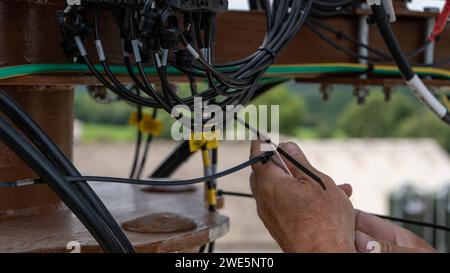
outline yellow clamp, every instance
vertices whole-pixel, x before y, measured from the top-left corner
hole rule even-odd
[[[128,122],[129,126],[130,125],[138,126],[139,122],[138,113],[136,112],[132,112],[130,115]]]
[[[191,133],[190,139],[189,140],[189,144],[190,152],[192,153],[197,151],[203,148],[204,147],[209,150],[210,149],[217,149],[219,144],[218,138],[219,134],[216,130],[215,132],[202,133],[198,132]]]
[[[153,117],[152,115],[143,113],[141,117],[141,120],[139,121],[137,112],[133,112],[130,117],[129,120],[129,124],[131,125],[138,126],[139,129],[142,133],[151,135],[155,136],[159,136],[161,135],[163,130],[163,126],[162,122],[154,118]]]
[[[208,189],[208,205],[212,206],[216,206],[217,204],[217,196],[216,189],[212,188],[214,189]]]
[[[211,162],[209,152],[209,151],[206,147],[202,149],[202,157],[203,163],[205,167],[209,167],[211,166]]]

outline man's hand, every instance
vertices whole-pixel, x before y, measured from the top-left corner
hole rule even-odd
[[[361,211],[355,210],[356,218],[356,247],[359,252],[370,252],[393,253],[408,253],[431,252],[437,252],[426,241],[409,231],[388,221]]]
[[[320,185],[295,167],[289,161],[285,160],[288,167],[295,177],[290,176],[281,168],[272,162],[263,165],[259,163],[253,166],[253,172],[250,178],[251,188],[256,200],[258,214],[273,237],[285,252],[355,252],[355,213],[348,197],[351,193],[351,188],[347,186],[338,187],[331,178],[313,168],[297,145],[293,143],[286,143],[279,146],[321,178],[327,187],[325,192]],[[255,157],[261,153],[260,147],[261,142],[256,141],[252,142],[251,157]]]

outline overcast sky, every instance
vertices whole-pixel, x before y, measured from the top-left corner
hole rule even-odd
[[[442,8],[443,5],[445,1],[443,0],[413,0],[409,5],[410,8],[413,9],[423,10],[424,5],[425,6],[432,6]],[[248,0],[229,0],[230,9],[238,9],[240,10],[245,9],[243,10],[248,9]]]

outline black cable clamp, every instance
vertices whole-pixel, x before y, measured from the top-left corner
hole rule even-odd
[[[83,17],[78,11],[78,9],[72,9],[67,12],[65,11],[57,11],[57,19],[59,24],[60,30],[62,37],[61,46],[67,58],[72,59],[76,59],[78,63],[82,60],[76,57],[79,57],[79,51],[74,38],[76,36],[80,36],[83,40],[89,35],[92,29],[91,25],[85,21]]]
[[[379,16],[374,15],[370,15],[367,19],[367,23],[368,25],[372,25],[379,22],[390,22],[390,18],[389,15]]]
[[[271,159],[275,154],[273,151],[269,151],[267,152],[266,152],[260,155],[260,161],[263,165],[269,162]]]
[[[342,30],[337,30],[335,34],[337,39],[339,40],[343,39],[346,35],[345,34]]]
[[[256,50],[258,51],[263,51],[269,54],[272,61],[273,64],[275,62],[277,53],[273,51],[273,50],[266,47],[261,47]]]

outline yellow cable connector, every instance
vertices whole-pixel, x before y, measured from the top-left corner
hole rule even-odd
[[[211,166],[211,162],[209,152],[209,150],[205,148],[203,148],[202,151],[202,158],[204,167],[209,167]]]
[[[217,196],[216,189],[212,188],[214,189],[208,189],[208,205],[212,206],[216,206],[217,204]]]
[[[163,126],[162,122],[154,118],[153,117],[152,115],[143,113],[141,117],[141,120],[139,121],[137,112],[132,112],[129,119],[128,123],[131,125],[138,126],[139,130],[144,134],[147,134],[155,136],[159,136],[161,135],[163,130]]]
[[[132,112],[130,115],[128,122],[129,126],[130,125],[138,126],[139,123],[138,112]]]
[[[144,114],[139,124],[139,128],[141,131],[143,133],[155,136],[159,136],[161,135],[163,130],[163,126],[162,122],[154,118],[153,117],[152,115],[148,114]]]
[[[192,132],[190,137],[189,144],[190,152],[193,153],[203,148],[201,147],[206,147],[206,149],[217,149],[219,144],[218,138],[219,134],[216,130],[215,132],[203,133],[197,132],[193,133]]]

